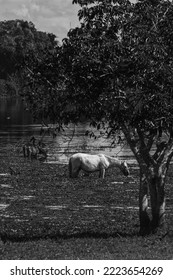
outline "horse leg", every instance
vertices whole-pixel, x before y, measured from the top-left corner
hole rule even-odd
[[[77,169],[73,170],[72,175],[73,178],[77,178],[81,169],[80,167]]]
[[[30,146],[28,149],[28,156],[29,160],[32,160],[32,152]]]
[[[39,158],[38,157],[38,153],[36,149],[34,153],[35,159]]]
[[[89,172],[84,172],[84,177],[89,177]]]
[[[26,152],[26,156],[29,157],[30,153],[29,147],[27,147]]]
[[[70,158],[69,163],[69,167],[68,165],[69,171],[69,177],[72,178],[73,177],[72,174],[73,173],[72,170],[72,162]]]
[[[26,146],[24,144],[23,149],[23,154],[25,158],[26,156]]]
[[[71,164],[71,161],[69,164],[69,177],[72,178],[77,178],[80,170],[79,168],[73,168]]]
[[[100,178],[104,179],[105,173],[105,169],[104,168],[100,168],[99,174],[99,178]]]
[[[35,151],[33,147],[32,146],[28,148],[30,149],[28,150],[29,154],[29,158],[32,162],[33,160],[34,159],[36,155],[35,156]]]

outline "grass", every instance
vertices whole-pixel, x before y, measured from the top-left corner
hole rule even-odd
[[[138,195],[139,177],[138,170],[131,168],[131,176],[126,178],[120,174],[119,170],[113,169],[107,171],[105,180],[98,179],[98,174],[92,174],[89,178],[82,175],[77,179],[68,179],[68,169],[66,165],[59,165],[42,163],[38,161],[30,161],[15,153],[10,149],[2,153],[1,158],[0,174],[12,172],[7,176],[0,176],[0,204],[5,204],[9,206],[0,210],[0,234],[2,241],[0,244],[0,259],[12,260],[33,259],[72,259],[70,260],[81,259],[169,259],[173,259],[173,221],[171,213],[172,201],[173,203],[172,173],[170,169],[166,187],[166,193],[168,197],[167,203],[168,207],[166,219],[166,231],[143,237],[138,235],[139,229],[139,223],[138,210],[132,207],[138,207]]]

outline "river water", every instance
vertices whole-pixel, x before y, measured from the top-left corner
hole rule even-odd
[[[85,131],[90,128],[88,123],[82,123],[77,126],[72,125],[62,133],[60,133],[54,138],[46,132],[46,128],[44,128],[45,134],[43,141],[47,146],[48,150],[48,163],[67,163],[68,159],[70,155],[76,152],[101,153],[102,152],[108,155],[113,155],[113,156],[129,158],[133,161],[134,159],[132,154],[129,148],[123,144],[115,147],[111,147],[111,140],[104,138],[95,139],[85,136]],[[40,134],[41,129],[42,125],[38,122],[36,123],[33,121],[31,113],[26,109],[22,101],[18,98],[0,98],[0,138],[1,148],[7,148],[11,145],[16,146],[20,146],[20,143],[27,141],[33,134],[37,140],[40,140],[42,136]]]

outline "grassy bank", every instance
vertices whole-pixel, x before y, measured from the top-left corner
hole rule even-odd
[[[17,154],[8,150],[1,153],[0,178],[0,233],[2,241],[0,244],[0,259],[173,259],[173,219],[172,213],[173,207],[172,169],[170,169],[166,187],[167,201],[167,226],[164,231],[157,234],[144,237],[138,235],[139,230],[138,205],[138,170],[131,166],[131,175],[127,178],[121,175],[118,169],[114,169],[107,171],[105,180],[98,179],[98,174],[93,174],[88,177],[81,175],[79,179],[68,179],[68,166],[43,163],[38,161],[30,161],[23,158],[21,154]]]

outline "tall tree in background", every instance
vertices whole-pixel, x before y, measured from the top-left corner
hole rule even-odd
[[[57,44],[55,35],[44,33],[46,32],[37,31],[33,23],[21,20],[11,20],[9,21],[4,21],[0,22],[0,62],[1,66],[0,73],[0,78],[7,82],[6,83],[9,90],[10,86],[17,94],[21,88],[23,84],[23,73],[27,70],[28,74],[28,69],[32,70],[33,65],[39,61],[44,60],[44,57],[53,52]]]
[[[53,96],[47,104],[45,94],[40,96],[37,89],[35,93],[35,99],[43,102],[44,106],[39,106],[40,102],[34,103],[35,108],[47,116],[51,115],[55,122],[63,124],[72,121],[78,123],[83,115],[97,128],[104,131],[110,136],[115,136],[117,131],[121,130],[125,137],[140,167],[139,209],[140,225],[140,233],[144,234],[156,230],[164,225],[165,213],[165,182],[168,169],[173,153],[173,51],[172,46],[173,34],[173,4],[169,1],[154,1],[148,0],[140,1],[134,4],[127,0],[73,0],[73,3],[82,6],[78,14],[82,26],[69,31],[68,36],[63,42],[52,62],[42,66],[42,72],[36,70],[31,79],[35,84],[43,86],[44,73],[43,68],[47,67],[46,73],[51,72],[51,78],[54,84],[46,82],[48,96]],[[152,220],[150,221],[148,210],[148,191],[149,189],[152,215]],[[55,88],[57,84],[61,87],[61,90]],[[52,107],[56,113],[52,116]],[[41,73],[41,79],[37,76]],[[45,75],[45,81],[49,79]]]

